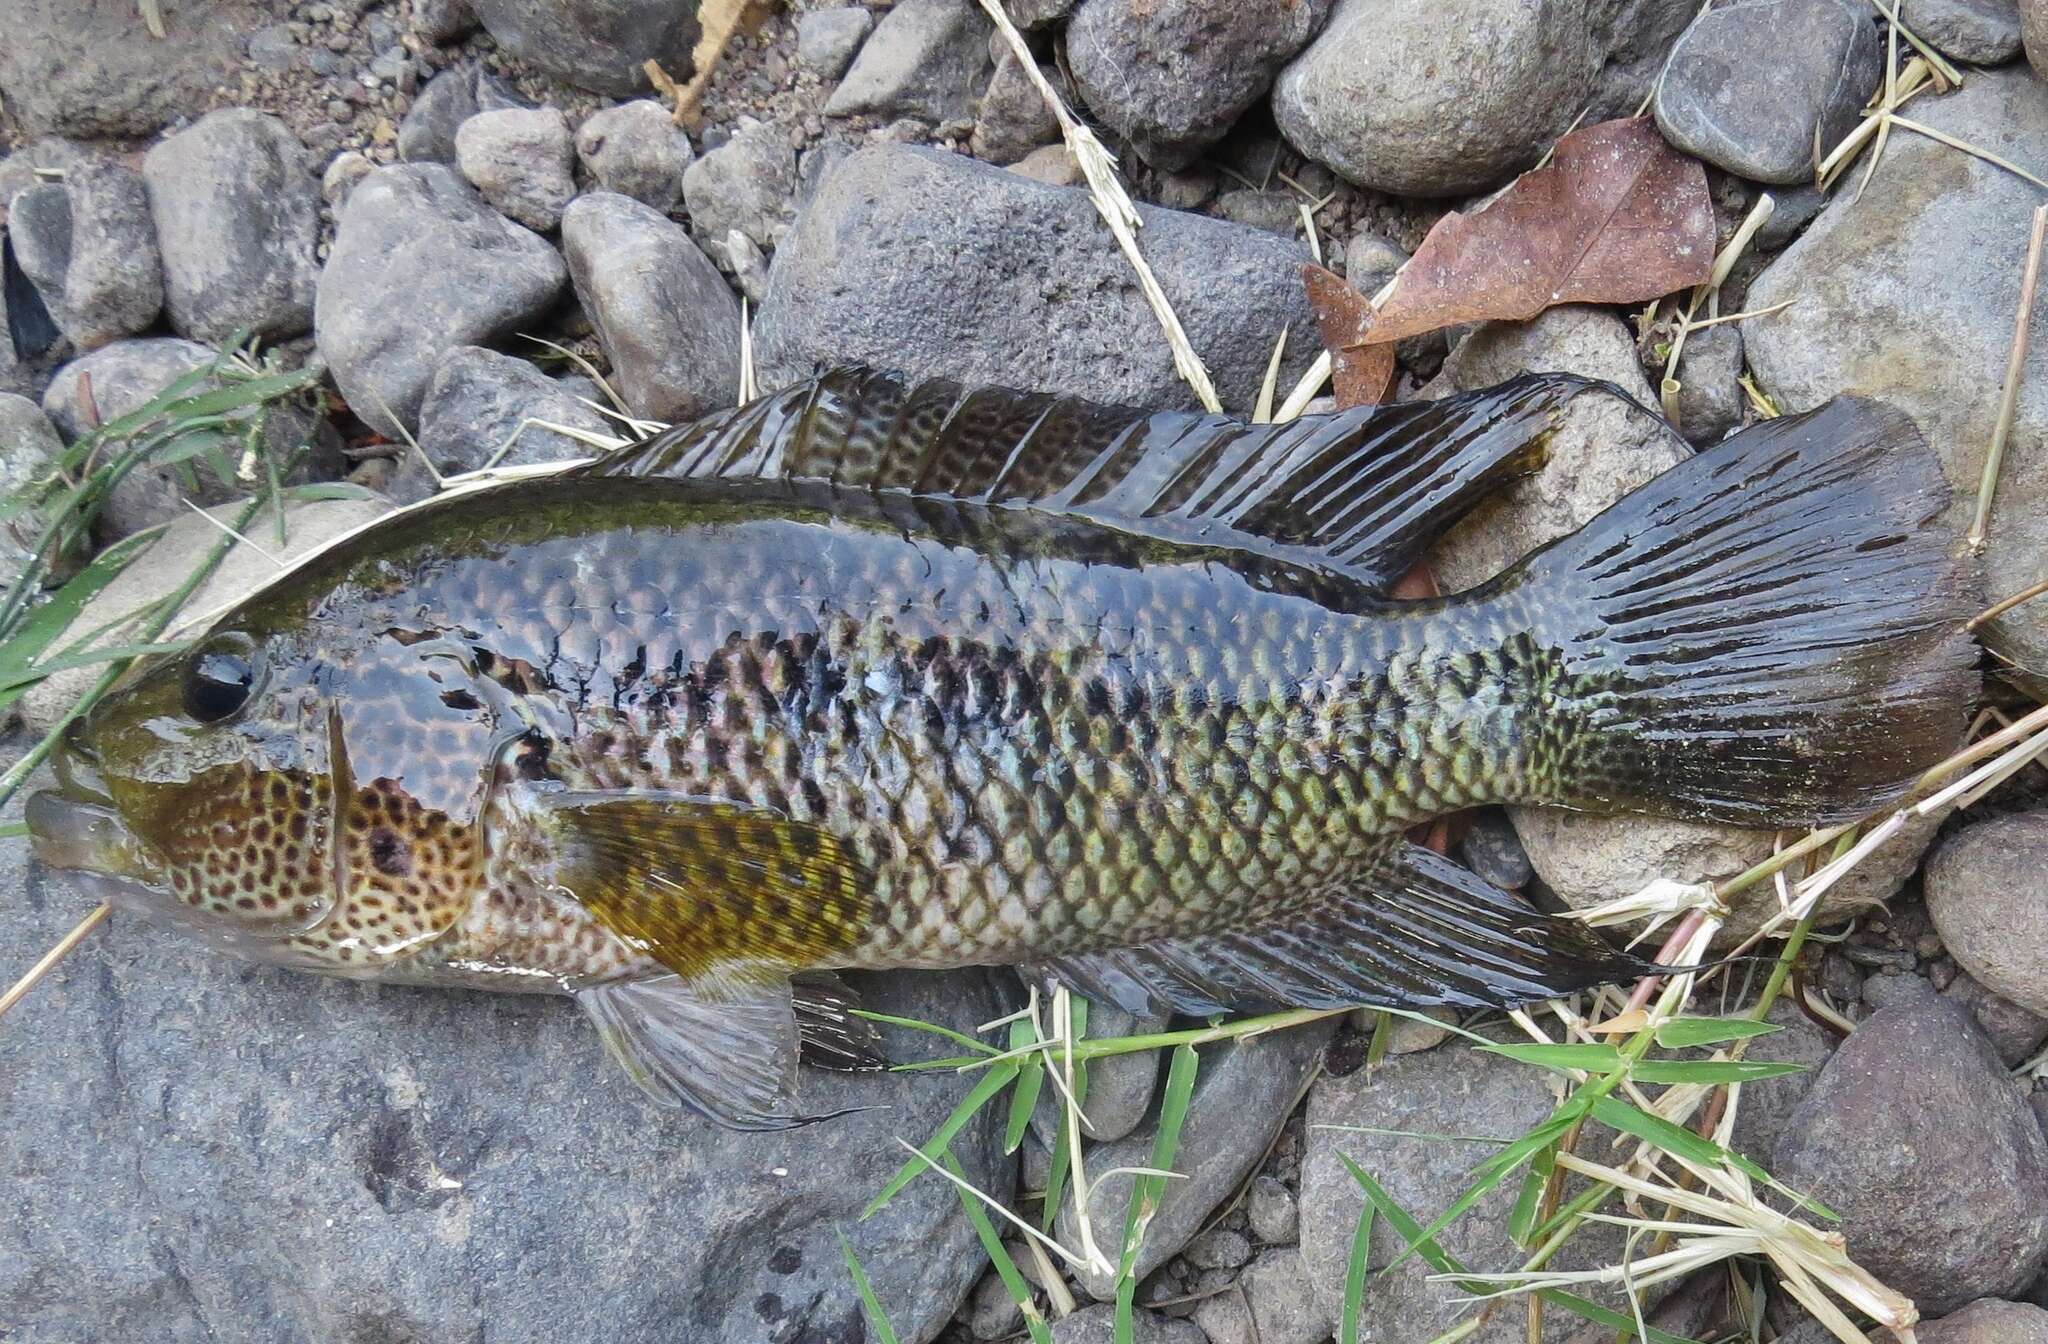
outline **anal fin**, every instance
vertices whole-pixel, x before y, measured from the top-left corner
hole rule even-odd
[[[893,1063],[883,1049],[882,1035],[874,1022],[856,1015],[861,1005],[859,994],[832,972],[802,972],[793,980],[793,1000],[803,1064],[838,1071],[877,1071]]]
[[[1546,915],[1430,850],[1401,842],[1370,875],[1310,909],[1267,924],[1081,953],[1047,962],[1043,969],[1078,992],[1136,1013],[1164,1007],[1195,1015],[1307,1008],[1452,1006],[1466,1008],[1515,1006],[1652,972],[1655,965],[1610,947],[1578,920]]]

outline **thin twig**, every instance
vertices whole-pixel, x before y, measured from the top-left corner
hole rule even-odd
[[[103,901],[50,949],[19,979],[0,998],[0,1016],[4,1016],[19,1001],[64,957],[111,914],[112,906]]]
[[[1986,459],[1973,522],[1966,539],[1972,553],[1983,553],[1994,495],[2007,441],[2015,415],[2020,386],[2024,376],[2034,300],[2043,251],[2044,238],[2048,238],[2048,204],[2034,210],[2014,329],[1998,413]]]
[[[1966,629],[1974,630],[2012,609],[2043,594],[2048,592],[2048,579],[2044,579],[2015,594],[1992,605],[1973,617],[1966,624]]]

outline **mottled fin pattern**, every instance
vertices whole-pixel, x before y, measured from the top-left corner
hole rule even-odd
[[[1041,969],[1083,994],[1140,1013],[1163,1007],[1195,1015],[1364,1005],[1486,1007],[1514,1006],[1648,973],[1654,966],[1608,946],[1580,921],[1543,914],[1431,850],[1402,843],[1359,885],[1270,924],[1091,952],[1049,961]]]
[[[969,388],[943,379],[914,383],[899,374],[850,367],[836,369],[740,408],[683,426],[582,469],[597,475],[799,478],[987,504],[1027,506],[1080,516],[1141,535],[1239,550],[1343,575],[1377,590],[1391,586],[1445,528],[1504,482],[1539,467],[1557,414],[1572,397],[1599,384],[1564,374],[1525,375],[1493,388],[1444,398],[1305,417],[1281,425],[1253,425],[1221,416],[1148,411],[994,387]]]
[[[1977,566],[1939,519],[1950,496],[1933,454],[1908,417],[1875,401],[1844,397],[1806,414],[1762,423],[1672,469],[1509,574],[1506,586],[1534,581],[1539,622],[1567,656],[1558,716],[1577,720],[1553,801],[1603,812],[1647,812],[1749,824],[1806,824],[1852,819],[1889,803],[1960,744],[1977,689],[1976,650],[1964,626],[1980,603]]]

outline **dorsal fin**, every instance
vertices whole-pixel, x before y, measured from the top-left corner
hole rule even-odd
[[[1506,480],[1539,467],[1556,415],[1570,398],[1598,384],[1569,374],[1527,374],[1479,392],[1256,425],[1216,415],[1148,411],[996,387],[967,388],[945,379],[912,384],[904,375],[847,366],[666,433],[581,469],[591,474],[661,477],[784,477],[1076,514],[1143,535],[1250,551],[1385,589],[1398,579],[1440,532]]]

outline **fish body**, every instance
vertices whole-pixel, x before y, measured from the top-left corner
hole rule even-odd
[[[1518,802],[1754,820],[1850,815],[1892,795],[1958,737],[1969,692],[1967,565],[1927,529],[1940,483],[1899,418],[1859,404],[1661,480],[1586,530],[1467,595],[1394,603],[1383,592],[1447,518],[1530,462],[1572,380],[1532,380],[1464,402],[1262,429],[844,372],[682,431],[591,471],[475,492],[404,514],[315,557],[95,712],[77,735],[67,790],[30,808],[45,857],[108,874],[124,900],[253,959],[370,979],[574,994],[633,1077],[657,1097],[741,1126],[791,1122],[798,1040],[846,1064],[869,1056],[836,970],[1029,963],[1103,998],[1202,1012],[1291,1005],[1521,1003],[1641,970],[1572,921],[1542,915],[1403,837],[1412,824],[1480,803]]]

